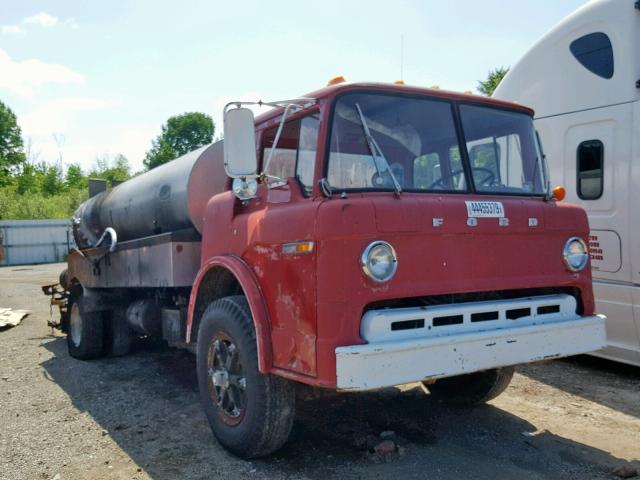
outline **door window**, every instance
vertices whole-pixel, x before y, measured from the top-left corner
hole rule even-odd
[[[313,187],[313,180],[319,124],[319,114],[314,114],[285,124],[272,155],[271,153],[278,127],[273,127],[265,131],[263,138],[262,155],[264,172],[268,175],[284,179],[294,177],[298,178],[306,195],[310,194]]]
[[[594,200],[600,198],[603,192],[603,174],[604,146],[600,140],[588,140],[579,144],[577,151],[577,191],[578,197],[584,200]]]

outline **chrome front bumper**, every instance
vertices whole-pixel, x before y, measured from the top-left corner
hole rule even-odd
[[[425,380],[454,376],[494,368],[584,353],[600,349],[606,344],[605,317],[601,315],[582,317],[575,313],[575,298],[562,294],[517,299],[368,311],[362,319],[361,335],[369,344],[336,347],[337,388],[345,390],[366,390]]]

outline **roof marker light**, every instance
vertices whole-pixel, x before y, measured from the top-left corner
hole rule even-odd
[[[327,86],[330,86],[345,82],[345,80],[344,76],[340,75],[335,77],[334,77],[329,80]]]
[[[404,80],[397,80],[393,82],[395,83],[393,84],[400,85],[405,85],[405,84]]]

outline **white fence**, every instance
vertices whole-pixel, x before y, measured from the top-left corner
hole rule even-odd
[[[0,238],[4,252],[4,259],[0,260],[0,266],[11,265],[22,265],[61,262],[65,260],[67,254],[75,245],[71,228],[70,220],[0,220]]]

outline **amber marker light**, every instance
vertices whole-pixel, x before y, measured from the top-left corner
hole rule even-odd
[[[327,85],[330,86],[345,82],[345,80],[344,76],[340,75],[335,77],[334,77],[329,80]]]
[[[405,82],[402,80],[397,80],[393,82],[395,83],[393,84],[400,85],[405,85]]]
[[[552,193],[553,199],[557,201],[561,201],[565,198],[566,194],[566,189],[562,186],[557,186],[553,188]]]
[[[295,242],[282,245],[282,254],[304,254],[313,252],[314,244],[312,241],[303,241],[299,242]]]

